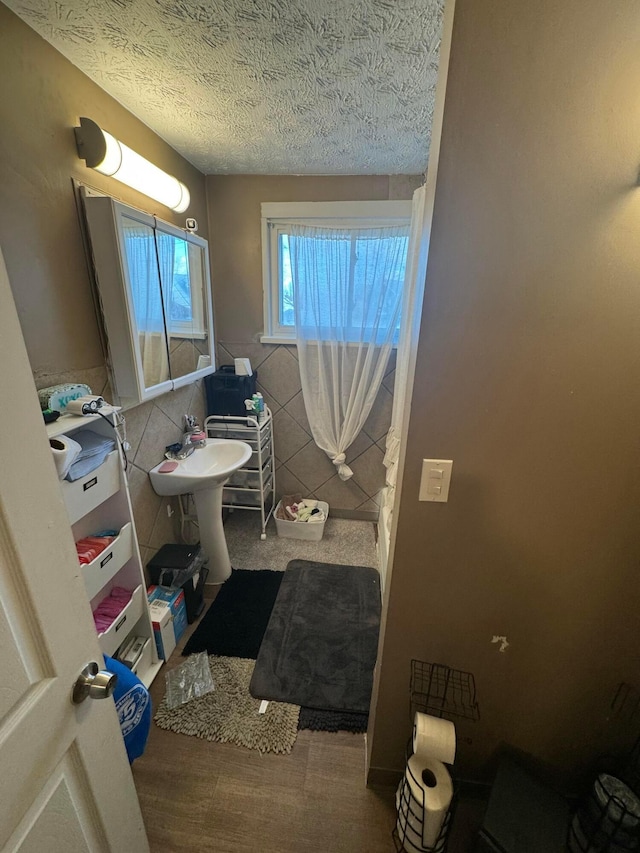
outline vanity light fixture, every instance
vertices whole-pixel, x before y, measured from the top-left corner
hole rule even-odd
[[[86,165],[105,175],[110,176],[179,213],[186,211],[190,202],[190,196],[188,188],[176,178],[163,171],[106,132],[90,119],[81,116],[80,127],[74,128],[78,153],[80,157],[86,161]]]

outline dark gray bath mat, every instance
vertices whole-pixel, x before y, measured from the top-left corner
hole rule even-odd
[[[373,568],[336,565],[299,560],[288,563],[260,650],[250,685],[250,692],[255,697],[332,711],[368,712],[377,650],[380,615],[380,590],[378,572]]]
[[[366,733],[368,726],[368,713],[345,711],[331,711],[308,708],[301,708],[298,723],[298,730],[305,730],[334,732],[343,731],[355,733]]]

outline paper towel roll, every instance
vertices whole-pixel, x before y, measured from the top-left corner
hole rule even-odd
[[[405,849],[423,851],[435,846],[453,796],[453,786],[448,772],[444,764],[434,759],[411,755],[405,773],[405,778],[410,790],[408,809],[401,808],[398,815],[397,829]]]
[[[60,435],[55,438],[50,439],[50,445],[59,478],[64,479],[73,463],[82,449],[81,445],[67,436]]]
[[[413,752],[418,755],[435,759],[446,764],[454,764],[456,748],[456,739],[455,726],[453,722],[417,712],[414,719],[413,744]]]

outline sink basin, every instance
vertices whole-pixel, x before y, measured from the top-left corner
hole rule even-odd
[[[251,447],[244,442],[237,440],[208,438],[204,447],[195,449],[191,455],[183,460],[176,460],[178,468],[168,473],[160,473],[158,469],[162,466],[164,462],[153,468],[149,473],[153,487],[157,494],[163,496],[173,496],[187,493],[191,493],[224,483],[234,471],[243,466],[249,459],[252,453]]]
[[[172,496],[189,493],[193,494],[198,522],[201,546],[208,559],[209,581],[215,584],[224,582],[232,572],[222,522],[222,494],[224,484],[235,470],[247,463],[252,454],[252,448],[245,442],[228,439],[206,439],[204,447],[196,448],[190,456],[183,460],[174,460],[177,464],[174,470],[160,473],[159,469],[165,464],[166,460],[149,471],[152,486],[159,496]]]

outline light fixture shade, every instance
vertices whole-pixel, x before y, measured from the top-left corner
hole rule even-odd
[[[88,166],[103,174],[114,178],[179,213],[186,211],[190,202],[189,190],[182,182],[157,167],[125,145],[88,118],[80,117],[80,127],[75,128],[76,141],[79,155]]]

